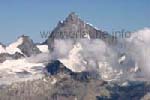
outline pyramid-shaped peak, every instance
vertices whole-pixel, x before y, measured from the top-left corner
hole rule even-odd
[[[69,38],[83,38],[88,35],[91,38],[96,38],[102,36],[100,35],[104,33],[103,32],[99,30],[98,30],[94,27],[90,25],[85,22],[80,18],[78,16],[75,12],[71,12],[68,16],[63,22],[59,22],[56,27],[52,32],[50,36],[50,37],[57,38],[62,38],[60,39]]]
[[[71,12],[69,15],[69,17],[78,17],[76,13],[75,12]]]
[[[70,20],[73,21],[79,19],[78,15],[74,12],[71,12],[66,19],[70,21]]]
[[[55,39],[69,39],[76,40],[85,38],[92,39],[100,39],[108,41],[110,40],[111,43],[111,40],[109,39],[114,39],[110,37],[112,36],[108,36],[107,40],[106,38],[105,40],[106,33],[98,29],[87,23],[80,18],[76,14],[75,12],[71,12],[65,20],[61,21],[59,21],[57,25],[52,31],[48,39],[45,43],[48,43],[49,45],[49,49],[53,49],[54,48],[54,44],[53,44]]]

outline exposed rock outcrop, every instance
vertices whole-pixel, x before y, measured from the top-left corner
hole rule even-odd
[[[65,74],[67,76],[75,80],[82,81],[88,81],[92,79],[96,79],[94,80],[99,79],[100,79],[100,78],[99,74],[95,71],[88,71],[78,72],[74,72],[69,69],[65,66],[58,60],[54,60],[52,61],[46,66],[44,70],[45,74],[49,76],[60,75],[60,76]]]
[[[2,53],[0,55],[0,63],[3,63],[5,60],[18,59],[22,57],[24,57],[24,55],[17,52],[14,54]]]
[[[31,39],[27,36],[23,36],[25,35],[21,36],[21,37],[23,40],[22,45],[21,43],[18,47],[22,52],[24,54],[29,57],[29,56],[41,53],[41,51],[37,48],[35,43],[34,43],[32,39]]]

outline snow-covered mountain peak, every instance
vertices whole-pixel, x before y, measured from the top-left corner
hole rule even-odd
[[[29,36],[25,36],[23,35],[19,37],[15,42],[10,44],[10,46],[9,44],[7,48],[6,46],[6,52],[10,54],[15,54],[17,52],[26,56],[31,56],[31,55],[40,53],[40,50],[35,46],[37,45],[33,42],[32,38],[31,40]]]
[[[14,42],[10,44],[7,46],[6,46],[2,44],[0,44],[0,63],[4,62],[6,60],[10,59],[14,60],[15,59],[19,59],[23,57],[30,57],[30,56],[38,54],[42,52],[48,52],[48,47],[46,46],[42,46],[41,44],[40,49],[42,49],[42,51],[39,50],[39,49],[29,36],[25,36],[23,35],[19,37],[18,38],[15,42]]]
[[[17,47],[23,43],[23,38],[21,37],[19,38],[14,42],[7,46],[6,49],[7,53],[11,54],[15,54],[17,52],[21,53],[22,54],[23,54],[19,48]]]

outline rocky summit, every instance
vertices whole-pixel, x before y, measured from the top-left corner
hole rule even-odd
[[[89,38],[102,38],[104,34],[104,32],[103,32],[99,30],[98,30],[91,25],[83,21],[73,12],[71,13],[70,13],[68,17],[63,21],[59,21],[56,27],[52,32],[50,36],[50,38],[55,38],[59,39],[60,37],[60,39],[69,38],[86,38],[86,36],[89,36]]]
[[[41,53],[40,52],[40,51],[36,46],[36,45],[33,41],[32,39],[31,39],[27,36],[22,35],[20,38],[22,38],[22,45],[21,43],[18,47],[22,52],[24,54],[29,57],[29,56],[33,55]]]
[[[98,29],[91,24],[87,23],[80,18],[79,17],[75,12],[73,12],[69,14],[67,18],[63,21],[59,21],[57,25],[52,31],[48,39],[45,43],[48,43],[51,49],[51,46],[53,46],[53,41],[56,39],[69,39],[74,40],[87,38],[90,39],[100,39],[106,41],[108,43],[112,43],[114,41],[114,37],[109,34],[107,34],[109,33]]]

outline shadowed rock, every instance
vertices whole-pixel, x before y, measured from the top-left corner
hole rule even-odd
[[[31,39],[27,36],[24,36],[24,35],[20,37],[23,39],[23,43],[17,47],[20,49],[21,49],[22,53],[23,53],[27,56],[29,57],[29,56],[41,53],[40,50],[35,46],[37,45],[33,43],[35,42],[31,41],[33,40]]]
[[[52,61],[46,66],[44,70],[45,74],[50,76],[57,75],[65,74],[72,78],[72,79],[80,81],[87,81],[93,79],[99,79],[100,78],[99,74],[95,71],[90,71],[78,72],[74,72],[69,69],[65,66],[58,60],[54,60]]]
[[[17,52],[14,54],[2,53],[0,55],[0,63],[2,63],[6,60],[14,59],[18,59],[22,57],[24,57],[24,55]]]

